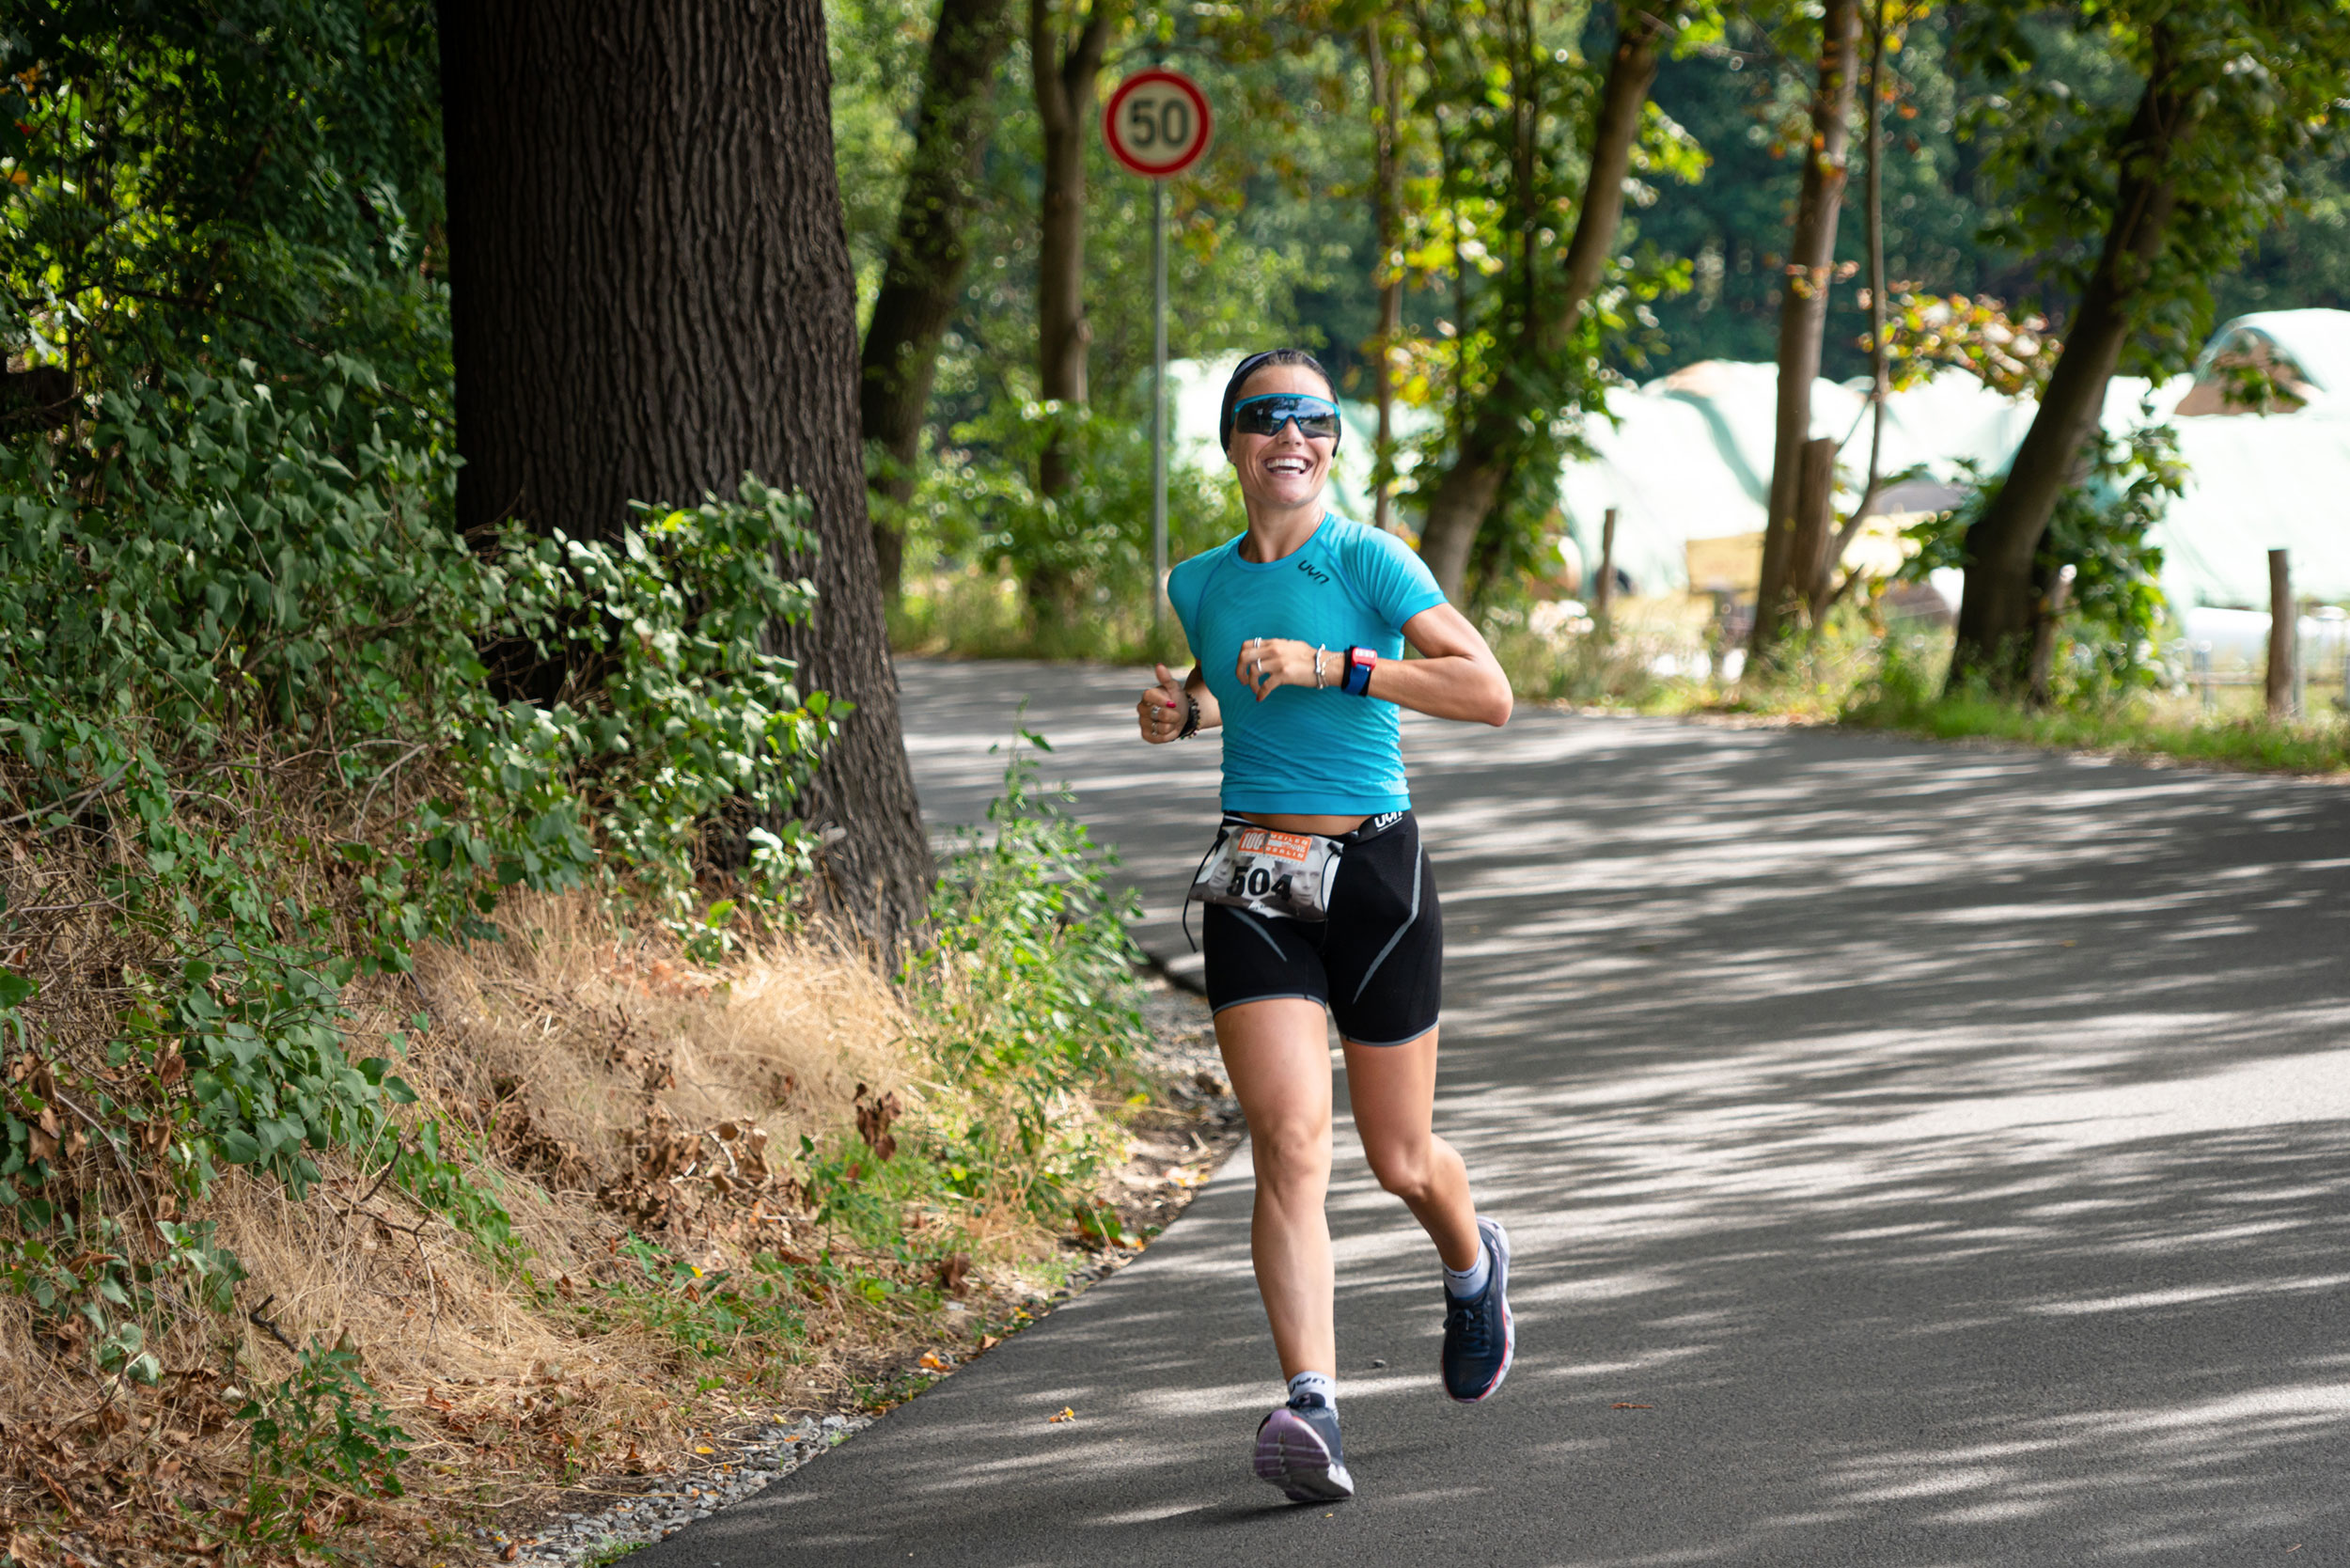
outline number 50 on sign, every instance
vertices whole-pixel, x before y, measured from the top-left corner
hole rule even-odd
[[[1162,180],[1183,172],[1199,158],[1208,145],[1212,125],[1208,102],[1200,89],[1188,78],[1172,71],[1149,70],[1124,79],[1104,105],[1104,133],[1110,150],[1130,172]]]

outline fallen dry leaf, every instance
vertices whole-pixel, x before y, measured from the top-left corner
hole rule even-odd
[[[519,1547],[516,1544],[509,1543],[500,1553],[500,1560],[508,1562],[515,1561],[519,1556]]]
[[[1620,1402],[1612,1404],[1611,1408],[1619,1410],[1635,1409],[1652,1409],[1655,1407],[1652,1404],[1625,1403]]]
[[[1076,1418],[1073,1407],[1064,1407],[1061,1411],[1049,1417],[1047,1422],[1056,1423],[1073,1421]]]

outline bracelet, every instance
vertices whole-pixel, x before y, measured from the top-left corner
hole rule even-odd
[[[1175,739],[1187,740],[1196,737],[1199,729],[1200,711],[1196,699],[1185,691],[1186,717]]]
[[[1317,645],[1315,652],[1313,668],[1316,678],[1316,690],[1325,689],[1323,668],[1323,661],[1325,651],[1325,645]]]
[[[1342,688],[1351,695],[1366,696],[1372,672],[1380,660],[1374,650],[1357,646],[1347,650],[1348,666]]]

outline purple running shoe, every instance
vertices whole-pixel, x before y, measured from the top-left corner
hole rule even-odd
[[[1337,1415],[1318,1393],[1302,1393],[1267,1416],[1258,1428],[1253,1468],[1259,1478],[1280,1488],[1292,1501],[1311,1503],[1340,1500],[1354,1497],[1354,1482],[1344,1465]]]

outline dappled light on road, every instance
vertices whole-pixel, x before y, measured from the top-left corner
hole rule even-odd
[[[1342,1132],[1330,1207],[1340,1259],[1340,1408],[1361,1498],[1336,1510],[1288,1508],[1246,1478],[1246,1435],[1279,1387],[1247,1269],[1246,1150],[1139,1262],[824,1460],[693,1533],[697,1563],[746,1557],[780,1529],[838,1561],[1193,1562],[1295,1547],[1377,1562],[1660,1563],[2185,1563],[2342,1560],[2350,1509],[2350,792],[2329,786],[1929,746],[1876,737],[1526,713],[1498,734],[1408,724],[1416,795],[1444,891],[1449,961],[1439,1121],[1513,1236],[1521,1361],[1490,1406],[1451,1407],[1435,1386],[1439,1291],[1428,1246]],[[941,823],[978,815],[1022,690],[1089,820],[1120,846],[1148,904],[1144,940],[1180,966],[1173,901],[1213,823],[1214,745],[1145,749],[1114,716],[1137,682],[1120,673],[980,665],[910,668],[906,710],[927,807]]]

